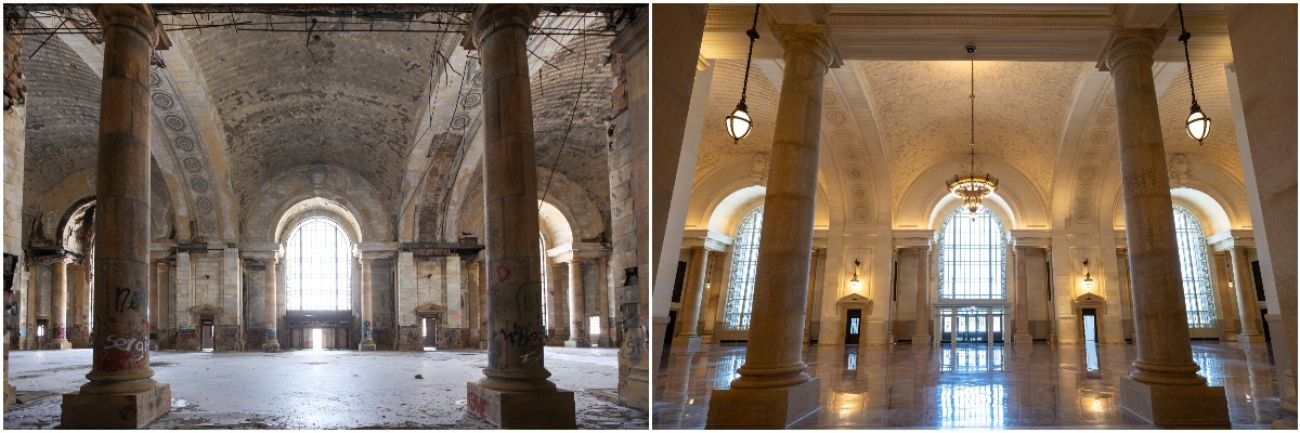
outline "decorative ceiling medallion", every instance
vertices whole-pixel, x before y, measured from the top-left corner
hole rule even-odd
[[[191,180],[191,185],[193,190],[200,193],[205,192],[208,188],[208,183],[203,177],[197,177]]]
[[[176,147],[182,150],[187,151],[193,151],[195,146],[194,142],[191,138],[182,136],[184,137],[178,137],[175,142]]]
[[[157,92],[159,93],[153,93],[152,98],[153,103],[161,108],[167,109],[173,107],[175,103],[173,99],[168,94]]]
[[[197,158],[191,157],[187,157],[182,162],[183,166],[188,170],[192,172],[199,172],[202,168],[202,164]]]
[[[173,115],[169,115],[164,118],[164,122],[168,128],[176,131],[180,131],[184,130],[185,126],[185,121],[178,116]]]

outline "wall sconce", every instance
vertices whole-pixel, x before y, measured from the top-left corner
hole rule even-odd
[[[1083,281],[1083,288],[1085,292],[1092,293],[1095,286],[1095,281],[1091,277],[1089,267],[1089,260],[1085,259],[1083,263],[1085,267],[1085,277]]]
[[[856,259],[854,261],[854,271],[853,275],[851,279],[848,283],[849,288],[852,293],[858,294],[862,294],[862,282],[859,278],[858,267],[861,265],[860,260]]]

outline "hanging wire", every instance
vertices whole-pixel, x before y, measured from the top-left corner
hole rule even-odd
[[[1188,45],[1191,35],[1186,29],[1185,26],[1183,11],[1181,3],[1178,6],[1179,17],[1181,33],[1178,39],[1184,46],[1184,51],[1189,83],[1191,91],[1192,105],[1198,105],[1196,96],[1191,64]]]
[[[746,33],[750,40],[746,63],[746,72],[744,78],[742,87],[741,104],[744,104],[746,100],[747,88],[751,64],[754,45],[759,36],[756,28],[759,16],[760,8],[761,4],[756,4],[754,14],[753,23]]]
[[[966,47],[970,64],[970,110],[971,114],[970,119],[970,139],[971,175],[975,176],[975,86],[974,63],[974,55],[976,47],[973,45],[967,45]]]

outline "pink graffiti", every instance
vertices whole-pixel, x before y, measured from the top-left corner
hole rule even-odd
[[[497,267],[496,271],[498,279],[498,282],[504,282],[510,276],[511,272],[509,268],[503,265]]]

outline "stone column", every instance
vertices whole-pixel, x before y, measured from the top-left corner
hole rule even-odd
[[[1028,283],[1026,263],[1026,257],[1029,249],[1025,247],[1014,247],[1013,256],[1016,299],[1014,315],[1015,319],[1013,342],[1018,346],[1022,347],[1032,345],[1032,335],[1029,328],[1029,304]]]
[[[607,261],[603,255],[594,260],[596,268],[596,276],[597,306],[599,318],[599,338],[597,343],[598,347],[611,347],[613,341],[610,334],[612,326],[611,326],[609,286],[607,275]]]
[[[819,152],[820,125],[825,74],[835,56],[822,26],[780,26],[777,30],[784,53],[785,67],[777,113],[762,234],[764,242],[760,245],[746,363],[739,369],[740,377],[733,381],[729,390],[715,390],[712,395],[707,421],[708,428],[783,428],[819,411],[819,380],[808,375],[802,357],[803,326],[806,309]]]
[[[1192,358],[1172,212],[1172,204],[1152,69],[1154,49],[1165,36],[1165,30],[1139,30],[1123,29],[1116,31],[1105,55],[1105,63],[1114,81],[1117,111],[1122,190],[1127,228],[1131,279],[1136,289],[1133,294],[1137,353],[1130,375],[1120,381],[1120,406],[1159,426],[1229,426],[1225,396],[1222,387],[1208,387],[1204,378],[1196,374],[1199,368]]]
[[[66,350],[72,347],[66,336],[67,332],[68,307],[67,298],[67,269],[68,259],[60,258],[52,263],[52,275],[53,283],[50,307],[50,327],[51,337],[45,348],[51,350]],[[147,341],[147,327],[145,337]]]
[[[25,339],[23,342],[22,349],[29,350],[34,350],[39,349],[39,340],[37,333],[39,314],[38,315],[39,305],[38,298],[41,292],[40,288],[39,265],[27,256],[26,273],[28,280],[24,290],[26,307],[27,323]]]
[[[280,352],[281,348],[278,339],[278,304],[277,300],[278,290],[278,268],[279,258],[278,253],[268,258],[263,273],[264,304],[263,313],[264,330],[265,334],[261,350],[268,353]]]
[[[1241,332],[1237,340],[1240,345],[1247,347],[1252,343],[1258,343],[1265,342],[1259,326],[1259,312],[1253,276],[1246,254],[1246,248],[1239,246],[1235,246],[1229,250],[1231,266],[1233,271],[1232,275],[1241,326]]]
[[[567,278],[563,277],[568,268],[561,264],[547,264],[550,268],[546,276],[548,276],[547,289],[543,295],[548,297],[548,305],[547,324],[550,334],[545,336],[547,345],[558,346],[563,346],[565,341],[569,339],[570,331],[568,323],[568,301],[566,295]]]
[[[362,339],[359,346],[359,351],[373,351],[377,350],[373,337],[373,259],[363,257],[360,260],[360,268],[362,323]]]
[[[582,275],[582,261],[575,254],[568,263],[567,286],[570,333],[569,339],[564,343],[568,347],[590,347],[590,336],[588,330],[588,321],[585,309],[585,293]]]
[[[85,376],[90,380],[76,393],[64,394],[61,427],[74,429],[141,428],[170,410],[171,386],[154,382],[149,360],[147,304],[148,306],[150,177],[149,63],[153,50],[165,36],[158,31],[151,7],[144,5],[113,4],[97,6],[96,12],[103,30],[104,51],[96,198],[95,323],[92,371]]]
[[[526,44],[530,24],[539,11],[532,5],[479,5],[471,22],[466,41],[479,51],[482,67],[484,132],[483,183],[486,209],[484,221],[488,276],[488,367],[483,370],[485,377],[467,385],[468,410],[474,415],[503,428],[572,428],[576,426],[573,392],[557,389],[544,365],[544,332],[541,321],[541,262],[537,245],[538,234],[536,167],[532,105]]]
[[[929,331],[930,321],[931,316],[929,303],[930,289],[930,274],[929,267],[931,246],[916,248],[917,262],[916,305],[914,313],[915,321],[911,345],[913,350],[929,350],[931,338]]]
[[[71,295],[67,302],[70,306],[68,319],[69,329],[75,328],[76,332],[68,332],[67,337],[73,348],[90,348],[89,338],[90,302],[88,279],[91,264],[88,256],[78,268],[79,272],[75,272],[70,278],[71,289]],[[151,308],[151,317],[155,314]]]
[[[160,348],[167,348],[168,334],[171,327],[170,315],[171,305],[169,293],[170,287],[170,268],[169,263],[165,260],[159,260],[156,264],[156,279],[154,282],[157,287],[156,292],[158,296],[156,304],[158,307],[154,328],[158,335]]]
[[[691,261],[694,266],[692,272],[687,281],[687,295],[683,301],[680,322],[681,326],[676,338],[682,340],[680,344],[675,342],[674,347],[686,347],[686,353],[694,353],[700,350],[701,342],[698,333],[698,325],[707,275],[708,259],[708,251],[704,246],[692,247]]]

